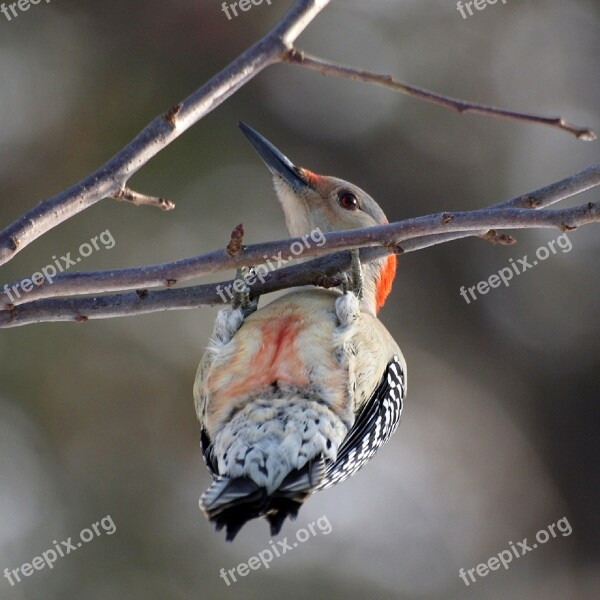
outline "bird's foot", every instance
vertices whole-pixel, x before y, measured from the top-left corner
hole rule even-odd
[[[360,300],[363,296],[363,283],[364,281],[361,262],[360,263],[359,249],[351,249],[351,268],[349,273],[345,272],[342,276],[342,289],[345,294],[352,293]]]
[[[241,312],[244,319],[257,310],[258,304],[258,297],[250,299],[250,288],[247,282],[247,277],[254,273],[254,267],[244,267],[237,268],[234,284],[234,291],[232,301],[232,309],[239,309]],[[241,287],[241,291],[237,290]]]

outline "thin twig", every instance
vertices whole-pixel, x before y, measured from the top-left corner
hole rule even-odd
[[[114,197],[114,200],[125,201],[137,206],[150,206],[159,208],[164,211],[169,211],[175,209],[175,203],[168,199],[146,195],[135,191],[129,188],[125,187],[118,192]]]
[[[548,117],[507,110],[454,98],[437,93],[400,81],[389,74],[380,74],[334,63],[306,53],[295,48],[289,51],[285,57],[286,62],[305,67],[326,75],[332,75],[375,84],[383,86],[430,103],[450,109],[460,113],[470,113],[486,115],[493,117],[545,125],[568,132],[585,141],[592,141],[596,139],[596,133],[589,128],[572,125],[560,117]]]

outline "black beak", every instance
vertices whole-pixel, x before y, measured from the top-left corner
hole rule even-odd
[[[244,122],[240,122],[239,126],[254,148],[258,153],[272,174],[282,176],[296,192],[300,192],[311,186],[301,170],[297,167],[281,152],[276,147],[260,134]]]

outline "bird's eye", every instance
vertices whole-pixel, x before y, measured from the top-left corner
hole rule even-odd
[[[355,210],[359,208],[359,204],[357,198],[353,193],[346,191],[338,193],[338,200],[341,207],[348,210]]]

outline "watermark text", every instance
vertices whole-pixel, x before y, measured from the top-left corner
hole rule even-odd
[[[253,6],[257,6],[261,5],[265,1],[270,7],[272,0],[240,0],[231,3],[224,1],[222,4],[222,13],[223,11],[229,20],[233,19],[232,15],[237,18],[238,14],[237,8],[244,12],[249,11]]]
[[[31,5],[35,5],[39,4],[43,0],[19,0],[16,2],[8,3],[2,3],[0,6],[0,11],[5,17],[9,21],[19,16],[20,12],[24,12],[28,11],[31,7]],[[45,3],[50,3],[50,0],[45,0]]]
[[[52,541],[53,546],[34,558],[30,563],[24,563],[20,566],[11,570],[5,567],[4,576],[9,582],[12,587],[21,581],[21,577],[30,577],[35,571],[39,571],[43,569],[47,566],[50,570],[54,568],[54,563],[60,558],[64,557],[79,548],[84,544],[102,535],[102,531],[111,536],[116,530],[116,526],[111,516],[107,515],[100,520],[91,525],[91,529],[87,528],[83,529],[79,534],[79,541],[72,542],[72,536],[66,540],[59,543],[55,540]]]
[[[71,252],[68,252],[59,258],[55,255],[52,256],[52,262],[33,274],[28,278],[9,284],[4,285],[3,292],[5,297],[2,300],[11,304],[17,299],[21,299],[21,294],[25,294],[40,286],[46,282],[52,284],[56,276],[81,262],[83,258],[87,258],[95,251],[102,249],[112,249],[115,245],[115,240],[108,228],[100,234],[91,238],[89,242],[82,243],[79,247],[79,256],[71,259]]]
[[[475,567],[466,570],[462,567],[459,571],[459,576],[463,581],[467,587],[476,581],[475,572],[480,578],[487,576],[490,571],[498,570],[502,565],[506,571],[514,558],[518,559],[537,548],[539,544],[544,544],[552,538],[557,538],[557,534],[556,529],[564,537],[571,535],[573,529],[565,516],[556,522],[537,532],[535,536],[536,541],[529,544],[527,537],[515,544],[511,541],[508,542],[509,548],[489,558],[487,562],[481,563]]]
[[[457,3],[457,12],[458,10],[463,18],[467,20],[468,16],[473,16],[474,13],[471,7],[474,6],[474,8],[480,11],[484,10],[488,5],[492,5],[496,4],[499,0],[475,0],[468,1],[464,3],[460,0]],[[504,5],[507,5],[507,0],[500,0]]]
[[[461,286],[459,292],[467,304],[478,299],[476,291],[481,295],[486,295],[492,288],[497,288],[503,283],[507,288],[514,276],[517,276],[531,269],[547,259],[553,254],[557,254],[556,246],[562,250],[562,254],[572,251],[572,244],[565,232],[554,240],[551,240],[547,245],[539,247],[536,251],[536,258],[529,260],[527,255],[515,261],[511,258],[509,261],[510,265],[501,269],[495,274],[491,275],[487,280],[483,280],[474,285],[467,288]]]
[[[323,516],[311,523],[304,528],[298,529],[295,536],[296,541],[288,542],[287,536],[282,539],[275,542],[271,540],[268,548],[262,550],[255,556],[250,557],[247,562],[242,562],[235,567],[227,570],[221,567],[220,576],[228,586],[238,581],[236,576],[243,577],[247,576],[251,570],[257,570],[264,566],[265,569],[269,569],[272,561],[277,558],[298,547],[298,545],[307,541],[318,534],[327,535],[332,532],[332,527],[327,517]]]

